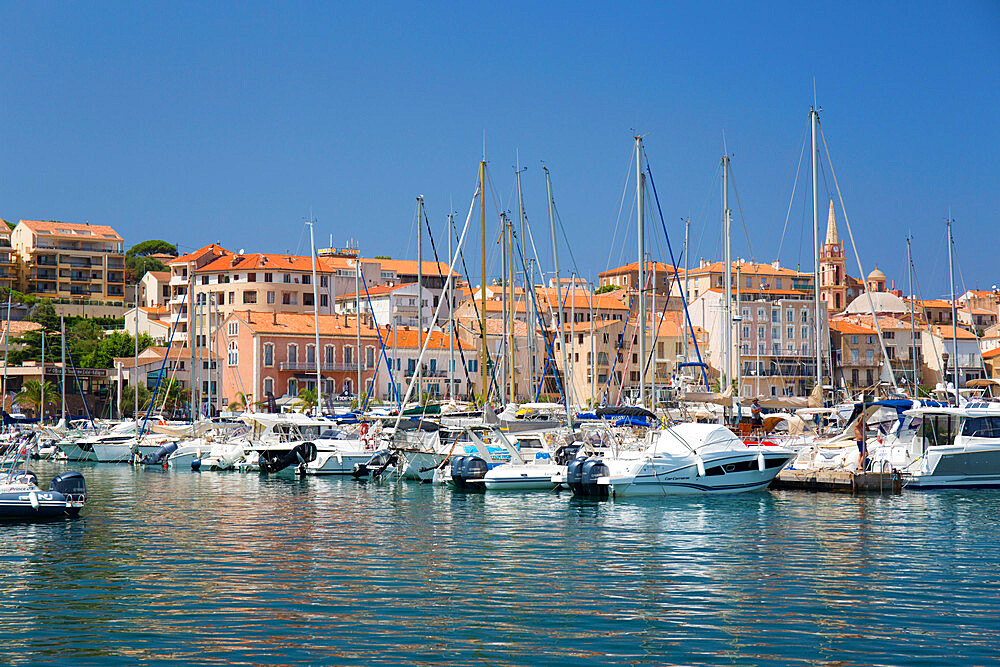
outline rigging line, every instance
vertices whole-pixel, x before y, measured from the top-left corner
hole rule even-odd
[[[805,233],[808,198],[803,195],[802,202],[802,208],[800,217],[798,245],[798,252],[796,260],[796,270],[801,272],[802,264],[802,249]]]
[[[793,203],[799,175],[801,170],[801,166],[804,155],[806,140],[808,133],[808,122],[803,131],[801,148],[798,163],[795,170],[794,178],[784,224],[776,256],[776,259],[780,259],[781,251],[787,228]]]
[[[960,281],[962,285],[963,292],[967,293],[969,291],[965,282],[960,263],[958,260],[957,243],[954,239],[954,235],[952,235],[952,248],[954,255],[956,268],[958,272]],[[981,350],[982,342],[981,338],[977,332],[975,326],[972,308],[972,302],[970,297],[966,303],[968,308],[969,320],[969,327],[976,339],[977,343],[977,348]],[[986,363],[980,350],[980,360],[982,368],[987,377],[989,376],[988,368],[986,367]],[[957,322],[952,322],[957,335]]]
[[[919,308],[927,327],[928,332],[932,334],[929,314],[925,305],[922,290],[920,286],[918,275],[915,269],[915,264],[913,264],[913,278],[920,304]],[[937,348],[934,335],[930,335],[931,346],[936,360],[938,364],[939,368],[943,368],[942,358]],[[914,295],[910,295],[911,300]]]
[[[541,393],[543,383],[544,383],[545,372],[548,367],[549,362],[555,358],[553,346],[554,335],[550,338],[548,328],[544,317],[541,310],[538,306],[537,296],[533,287],[530,290],[532,303],[534,307],[536,326],[542,330],[546,346],[545,350],[546,354],[546,359],[543,365],[542,375],[539,379],[538,386],[536,390],[535,401],[537,401]],[[518,257],[521,268],[525,276],[528,276],[528,270],[524,259],[523,248],[517,236],[515,234],[514,239]],[[558,375],[554,371],[553,375],[562,398],[563,384]]]
[[[480,315],[478,300],[474,298],[470,298],[474,309],[476,322],[478,331],[472,332],[482,340],[486,340],[486,335],[482,328],[482,319]],[[456,228],[456,236],[458,243],[457,247],[459,259],[461,259],[463,270],[466,276],[470,276],[465,260],[462,239],[458,236]],[[485,403],[489,397],[489,386],[482,388],[483,394],[483,402]],[[487,365],[492,361],[488,345],[485,345],[485,352]],[[479,288],[485,290],[486,285],[481,285]],[[470,296],[472,292],[470,282]]]
[[[873,320],[874,325],[878,335],[879,345],[889,372],[890,380],[895,390],[899,390],[883,336],[874,305],[874,301],[863,270],[846,209],[833,166],[832,161],[822,127],[818,120],[814,119],[819,130],[823,143],[824,151],[829,162],[831,173],[835,186],[848,233],[859,271],[859,277],[863,282]],[[818,290],[820,286],[814,286],[814,290]]]
[[[732,163],[727,161],[729,171],[729,175],[741,220],[745,234],[747,245],[748,254],[752,263],[756,263],[752,249],[748,228],[743,214],[741,205],[731,164]]]
[[[609,249],[605,270],[611,269],[611,259],[614,249],[617,237],[618,230],[621,222],[621,215],[624,203],[628,190],[628,185],[631,175],[632,161],[631,159],[632,151],[630,149],[626,176],[623,186],[622,194],[612,239]],[[631,216],[631,210],[629,216]]]
[[[425,208],[424,213],[427,230],[435,262],[438,267],[438,272],[443,284],[450,284],[448,298],[452,301],[449,305],[449,321],[451,329],[451,335],[457,339],[459,352],[467,384],[469,387],[473,386],[470,378],[467,364],[460,340],[457,337],[457,329],[454,314],[455,307],[454,306],[455,300],[454,296],[455,284],[454,276],[449,276],[447,283],[445,280],[429,221],[427,218]],[[454,401],[454,388],[449,386],[449,393]],[[471,299],[474,303],[476,299]],[[450,369],[450,373],[455,372]]]
[[[704,200],[701,212],[697,219],[700,231],[695,248],[695,255],[700,254],[700,250],[707,230],[710,226],[706,223],[707,215],[707,210],[716,190],[716,185],[720,174],[721,164],[717,164],[714,170],[708,194]]]
[[[675,284],[677,284],[681,297],[685,317],[692,340],[699,364],[703,374],[703,379],[706,387],[708,387],[707,374],[701,355],[697,339],[695,335],[688,308],[687,296],[680,287],[679,275],[668,234],[663,220],[662,211],[655,185],[649,161],[647,159],[646,164],[646,170],[650,178],[650,183],[657,208],[658,213],[667,243],[667,245],[674,271]]]

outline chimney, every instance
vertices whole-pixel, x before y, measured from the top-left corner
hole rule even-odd
[[[273,324],[276,325],[278,324],[277,317],[277,313],[276,311],[272,311],[272,316]]]

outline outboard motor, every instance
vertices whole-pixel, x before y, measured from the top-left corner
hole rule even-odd
[[[376,478],[382,474],[386,469],[397,461],[397,454],[390,450],[385,449],[375,452],[369,460],[365,463],[355,465],[352,475],[357,479],[370,475],[372,478]]]
[[[72,516],[76,516],[80,511],[86,499],[86,485],[84,476],[80,472],[74,471],[68,471],[53,478],[50,483],[49,490],[62,494],[67,501],[66,512]]]
[[[575,495],[584,495],[582,475],[583,467],[587,460],[586,458],[576,457],[569,461],[567,465],[567,483]]]
[[[462,456],[452,462],[452,477],[456,490],[478,490],[484,487],[478,484],[470,484],[470,480],[481,480],[488,470],[488,463],[482,458],[478,456]]]
[[[176,442],[169,442],[159,448],[154,452],[144,457],[140,462],[142,465],[157,465],[166,461],[170,454],[177,450],[178,446]]]
[[[582,468],[582,486],[585,496],[591,498],[599,500],[606,500],[608,497],[608,486],[604,485],[598,484],[598,478],[609,475],[609,467],[600,459],[592,460],[586,462]]]
[[[456,486],[464,480],[463,471],[465,458],[467,456],[462,455],[458,456],[452,457],[450,464],[450,473],[453,481],[455,482]]]
[[[260,453],[260,472],[267,474],[275,473],[293,465],[303,465],[315,460],[317,456],[317,449],[315,444],[311,442],[304,442],[296,446],[286,453],[271,452],[267,451]]]
[[[567,465],[578,453],[583,443],[571,443],[573,444],[562,445],[558,447],[554,453],[553,460],[558,465]]]

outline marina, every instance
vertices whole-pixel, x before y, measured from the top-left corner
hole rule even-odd
[[[456,494],[439,485],[361,483],[339,478],[278,479],[227,472],[198,472],[84,463],[90,497],[80,520],[6,527],[0,550],[6,611],[0,618],[0,660],[12,663],[61,663],[69,650],[86,663],[174,662],[391,664],[422,662],[509,664],[718,664],[719,660],[756,664],[821,663],[986,663],[995,657],[998,616],[995,548],[1000,495],[987,491],[932,491],[880,497],[779,491],[721,496],[682,496],[602,502],[567,500],[566,494]],[[43,479],[63,469],[59,463],[38,462],[35,469]]]

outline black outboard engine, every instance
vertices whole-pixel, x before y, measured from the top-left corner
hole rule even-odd
[[[376,478],[382,474],[387,468],[395,463],[398,459],[397,453],[387,449],[377,451],[366,463],[355,465],[352,475],[357,479],[370,475],[372,478]]]
[[[68,471],[53,478],[50,483],[49,490],[62,494],[65,498],[67,502],[66,512],[72,516],[76,516],[80,511],[86,499],[86,485],[84,476],[80,472],[74,471]]]
[[[591,498],[599,500],[606,500],[608,497],[608,485],[602,485],[598,483],[598,478],[609,475],[609,467],[601,460],[596,460],[588,460],[582,468],[582,486],[585,496]]]
[[[176,442],[169,442],[159,448],[154,452],[146,456],[141,460],[141,464],[146,465],[157,465],[166,461],[166,460],[173,452],[177,450],[178,446]]]
[[[270,474],[278,472],[292,465],[304,465],[315,460],[317,456],[317,449],[315,444],[311,442],[303,442],[285,453],[266,451],[260,453],[260,471],[265,474]]]
[[[482,457],[471,455],[473,456],[462,456],[458,457],[452,461],[451,472],[455,490],[479,490],[483,488],[482,480],[489,467],[487,462]],[[470,483],[471,480],[476,482]]]
[[[571,444],[559,446],[554,453],[553,460],[557,465],[567,465],[578,453],[583,443],[573,443]]]
[[[587,460],[586,458],[577,457],[570,460],[567,466],[567,483],[575,495],[584,495],[582,473],[583,467]]]

